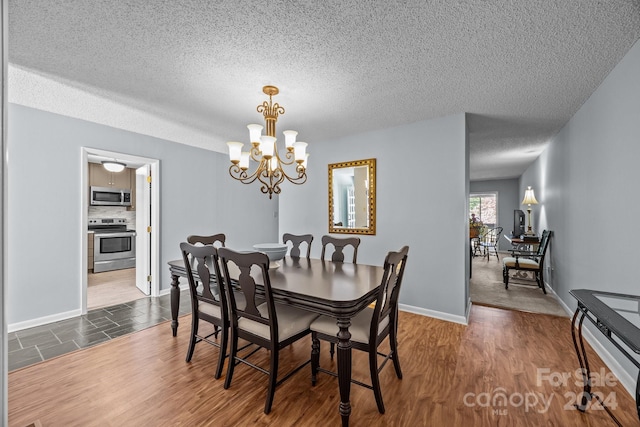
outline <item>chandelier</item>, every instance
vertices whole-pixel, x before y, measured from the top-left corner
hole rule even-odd
[[[262,184],[261,191],[271,199],[273,194],[280,194],[281,190],[280,185],[285,179],[294,184],[300,185],[307,181],[306,171],[308,154],[306,154],[307,142],[296,142],[297,131],[289,130],[283,131],[286,151],[282,154],[278,153],[276,134],[276,124],[279,114],[285,114],[284,108],[277,103],[272,103],[272,97],[280,92],[277,87],[268,85],[263,87],[263,93],[269,96],[269,100],[257,106],[257,112],[263,114],[266,126],[265,135],[261,135],[263,126],[258,124],[250,124],[246,126],[249,130],[251,146],[250,151],[242,151],[243,143],[239,142],[227,142],[231,164],[229,171],[231,177],[245,184],[250,184],[257,180]],[[250,160],[258,163],[254,172],[248,172]],[[283,167],[293,165],[288,176]]]

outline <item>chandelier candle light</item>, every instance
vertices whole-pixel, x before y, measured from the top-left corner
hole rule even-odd
[[[531,225],[531,204],[538,204],[534,194],[534,190],[529,185],[525,193],[524,198],[521,204],[527,204],[528,220],[528,227],[525,235],[530,235],[528,236],[534,235]]]
[[[272,96],[279,94],[279,89],[274,86],[264,86],[263,91],[270,99],[257,106],[257,112],[263,114],[266,127],[266,135],[261,135],[263,126],[258,124],[248,124],[251,146],[250,151],[242,151],[243,143],[239,142],[227,142],[231,164],[229,172],[233,178],[245,184],[249,184],[257,180],[262,184],[261,191],[271,199],[273,194],[279,194],[281,190],[280,185],[285,179],[297,185],[303,184],[307,180],[306,171],[308,155],[306,152],[307,142],[296,142],[297,131],[289,130],[284,131],[286,152],[282,155],[278,152],[276,134],[276,124],[279,114],[285,114],[284,108],[277,103],[272,103]],[[295,164],[294,172],[297,176],[288,176],[283,167]],[[248,172],[250,160],[258,163],[256,170],[252,174]]]

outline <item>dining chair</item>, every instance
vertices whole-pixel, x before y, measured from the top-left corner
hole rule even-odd
[[[499,261],[499,258],[498,249],[497,249],[501,235],[503,231],[503,227],[495,227],[487,230],[480,238],[480,242],[479,244],[482,248],[483,255],[487,257],[487,260],[489,260],[492,250]]]
[[[213,245],[217,247],[225,247],[226,235],[222,233],[212,235],[205,236],[197,235],[189,235],[187,238],[187,242],[194,245],[198,243],[205,245]]]
[[[358,237],[338,238],[326,235],[322,236],[322,244],[321,259],[325,260],[325,252],[328,245],[333,245],[334,251],[331,257],[331,261],[336,262],[344,262],[344,248],[351,246],[353,247],[353,254],[352,263],[357,263],[357,252],[361,239]],[[335,353],[335,343],[331,342],[330,353],[332,360]]]
[[[379,373],[390,358],[393,362],[397,377],[402,380],[402,373],[398,356],[397,344],[398,314],[398,298],[408,255],[409,247],[405,246],[397,252],[389,252],[385,258],[383,278],[379,288],[374,308],[367,307],[352,319],[350,328],[352,348],[363,351],[368,353],[371,384],[365,384],[359,381],[351,380],[356,384],[373,390],[379,412],[384,414],[385,410],[380,386]],[[337,343],[338,339],[337,335],[339,330],[334,317],[320,316],[310,326],[312,333],[312,351],[311,355],[312,371],[312,385],[316,385],[317,373],[323,372],[337,377],[335,372],[323,369],[319,367],[320,340]],[[388,354],[379,352],[378,347],[388,336],[390,350]],[[382,363],[378,366],[378,356],[384,357]]]
[[[541,236],[540,242],[536,251],[530,251],[510,250],[512,256],[503,258],[503,281],[505,285],[505,289],[508,289],[509,279],[509,270],[524,271],[531,271],[533,274],[538,286],[542,289],[544,294],[547,293],[545,288],[543,272],[544,268],[544,262],[550,239],[553,233],[552,231],[544,230]]]
[[[306,258],[310,258],[310,254],[311,246],[313,239],[313,234],[296,235],[288,233],[283,233],[283,243],[287,244],[287,242],[291,241],[293,246],[290,250],[289,256],[294,257],[300,257],[301,253],[300,248],[301,243],[306,242],[307,246],[307,251]]]
[[[219,348],[218,362],[214,377],[217,379],[221,376],[227,349],[229,325],[229,309],[224,287],[219,286],[213,292],[210,286],[203,285],[211,283],[212,275],[220,277],[217,249],[212,245],[197,246],[183,241],[180,245],[189,283],[192,311],[192,318],[190,341],[185,362],[190,362],[197,343],[204,341]],[[200,319],[213,325],[215,331],[208,335],[199,334]],[[194,269],[203,286],[199,287],[195,279]],[[212,336],[218,337],[220,333],[219,342],[212,340]]]
[[[212,235],[190,235],[186,238],[188,243],[194,245],[212,245],[216,247],[225,247],[226,235],[222,233]],[[198,286],[198,282],[196,279],[196,287]],[[210,265],[210,268],[213,269],[213,265]]]
[[[345,256],[343,250],[350,245],[353,249],[353,254],[352,263],[357,263],[357,255],[358,247],[361,241],[359,237],[336,238],[325,234],[322,238],[322,244],[321,259],[325,260],[325,253],[326,249],[329,244],[333,245],[334,251],[331,256],[331,261],[336,262],[344,262]]]
[[[278,380],[279,351],[310,333],[309,325],[318,315],[314,313],[274,302],[269,275],[269,259],[266,254],[259,252],[237,252],[227,248],[219,248],[218,252],[222,265],[225,288],[229,296],[231,319],[231,341],[228,368],[223,388],[228,389],[231,385],[235,366],[241,362],[269,376],[268,388],[264,410],[265,415],[271,411],[276,387],[282,383],[309,363],[310,359],[293,369],[282,378]],[[268,370],[254,364],[247,359],[262,347],[270,352],[270,366]],[[238,353],[238,339],[242,339],[260,347],[240,356]],[[229,291],[234,285],[240,288],[246,298],[245,304],[238,304],[234,293]]]

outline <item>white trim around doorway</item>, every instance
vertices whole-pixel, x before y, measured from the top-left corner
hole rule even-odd
[[[88,225],[88,193],[87,189],[89,185],[88,169],[89,155],[104,157],[115,158],[124,162],[149,165],[152,177],[151,196],[151,247],[149,256],[151,260],[151,296],[159,296],[159,280],[160,276],[159,269],[159,227],[160,161],[155,159],[87,147],[81,147],[81,185],[82,193],[80,199],[81,221],[80,227],[86,232]],[[81,254],[80,266],[81,270],[79,286],[81,290],[80,295],[80,305],[82,314],[87,313],[87,252],[88,248],[86,234],[82,231],[80,240]]]

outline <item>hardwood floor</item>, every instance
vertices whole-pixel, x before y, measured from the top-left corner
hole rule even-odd
[[[146,297],[136,286],[135,268],[124,269],[98,273],[89,273],[87,279],[88,279],[87,298],[87,307],[89,310],[97,308],[106,307],[124,303]]]
[[[223,379],[213,380],[217,349],[204,343],[197,344],[192,363],[185,363],[190,317],[180,317],[178,336],[174,338],[167,323],[90,348],[9,373],[9,424],[18,427],[38,421],[44,426],[138,426],[142,425],[313,426],[340,425],[337,379],[320,373],[316,387],[310,386],[310,369],[299,372],[277,389],[272,412],[268,416],[263,413],[267,377],[243,364],[236,367],[231,389],[223,390]],[[584,415],[571,407],[572,399],[581,389],[573,375],[578,365],[571,339],[570,322],[568,318],[473,306],[469,325],[465,326],[405,312],[400,312],[399,353],[404,377],[398,380],[390,364],[380,374],[386,410],[384,415],[378,414],[372,391],[355,385],[351,386],[352,426],[616,426],[605,411],[591,408]],[[618,405],[613,411],[624,426],[640,426],[633,399],[619,383],[611,387],[593,387]],[[306,339],[281,352],[281,373],[310,355],[310,339]],[[353,377],[369,383],[367,355],[353,351]],[[573,376],[564,384],[552,384],[545,375],[569,373]],[[590,348],[590,360],[595,373],[605,366]],[[336,369],[327,352],[321,351],[321,367]],[[506,407],[491,401],[502,392],[507,396]],[[263,367],[267,361],[266,352],[260,351],[256,359]],[[542,399],[551,403],[545,408]]]

